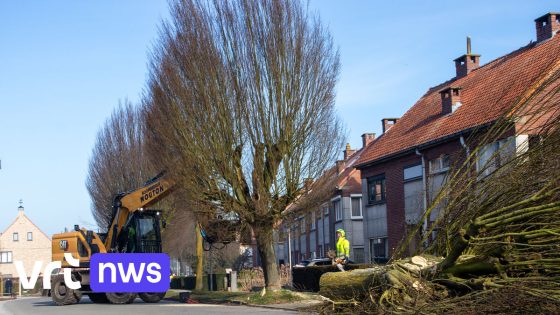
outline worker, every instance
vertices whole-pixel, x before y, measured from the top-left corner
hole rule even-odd
[[[350,242],[346,239],[344,230],[340,228],[336,232],[337,237],[336,250],[336,254],[335,263],[339,270],[344,271],[344,266],[348,261],[349,256],[350,252]]]

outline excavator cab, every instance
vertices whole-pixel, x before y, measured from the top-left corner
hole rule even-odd
[[[135,253],[162,253],[162,248],[160,226],[160,211],[156,210],[145,210],[132,213],[118,236],[118,252]]]

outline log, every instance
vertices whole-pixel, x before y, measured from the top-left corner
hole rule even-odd
[[[383,281],[386,270],[386,266],[376,266],[371,268],[361,269],[343,272],[331,272],[323,274],[320,279],[320,294],[334,301],[345,301],[358,300],[362,299],[370,287],[378,285]]]
[[[417,279],[422,278],[422,274],[432,269],[437,263],[442,261],[442,258],[427,255],[425,256],[415,256],[411,258],[396,261],[391,264],[375,266],[371,268],[361,269],[343,272],[329,272],[322,275],[319,282],[321,295],[330,299],[336,302],[342,301],[347,302],[354,300],[358,301],[366,296],[369,292],[371,288],[385,286],[400,288],[416,287],[420,289],[420,285]]]

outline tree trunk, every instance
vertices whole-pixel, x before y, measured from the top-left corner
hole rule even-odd
[[[196,224],[196,254],[197,258],[196,277],[195,289],[198,290],[203,290],[203,272],[204,274],[203,267],[203,242],[201,232],[198,224]]]
[[[379,280],[386,271],[386,268],[378,267],[361,269],[343,272],[329,272],[322,275],[320,279],[320,294],[334,301],[348,301],[352,299],[359,300],[366,294],[371,287],[378,285]]]
[[[272,291],[280,290],[281,288],[280,280],[274,247],[273,238],[273,226],[272,225],[261,225],[257,227],[253,227],[257,244],[258,253],[261,260],[265,281],[266,289]]]

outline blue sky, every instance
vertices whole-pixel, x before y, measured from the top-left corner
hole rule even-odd
[[[157,38],[157,30],[161,20],[167,17],[167,1],[144,0],[112,1],[0,1],[0,158],[2,162],[0,173],[0,232],[16,217],[19,198],[23,199],[27,215],[49,235],[77,224],[95,228],[95,223],[90,213],[91,206],[85,185],[89,159],[98,129],[122,99],[138,100],[146,79],[148,54],[152,44]],[[560,11],[558,1],[367,1],[311,0],[310,6],[329,27],[341,54],[342,69],[337,92],[337,108],[349,131],[349,141],[352,147],[361,147],[360,135],[366,132],[381,132],[381,119],[385,117],[399,117],[429,88],[454,76],[453,59],[465,53],[465,36],[471,35],[474,53],[479,53],[483,64],[520,47],[535,39],[534,19],[549,11]]]

